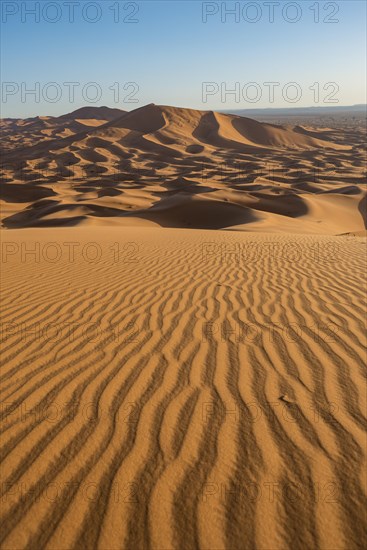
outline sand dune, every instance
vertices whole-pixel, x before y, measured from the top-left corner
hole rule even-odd
[[[365,239],[357,236],[327,237],[150,228],[66,228],[3,231],[1,414],[1,549],[32,548],[136,549],[322,549],[349,550],[363,547],[366,523],[366,394],[364,312]],[[233,204],[213,203],[215,213],[228,207],[228,217],[237,217]]]
[[[365,129],[361,124],[320,128],[303,120],[277,126],[229,114],[151,105],[128,112],[105,108],[83,108],[61,117],[3,120],[1,211],[2,306],[0,316],[1,363],[0,458],[0,549],[95,550],[351,550],[365,548],[367,491],[365,286],[366,242]]]
[[[32,146],[40,142],[48,141],[51,139],[68,137],[84,130],[88,127],[92,128],[104,124],[113,119],[121,115],[124,111],[117,109],[113,109],[106,107],[85,107],[59,117],[39,117],[39,116],[24,120],[20,119],[2,119],[0,125],[2,136],[2,146],[6,150],[11,151],[15,149]]]
[[[366,196],[364,166],[364,145],[365,129],[358,126],[354,129],[316,128],[298,124],[278,125],[263,123],[239,116],[156,105],[152,104],[129,112],[105,108],[84,108],[60,117],[38,117],[26,120],[6,120],[2,122],[4,133],[2,212],[3,226],[7,228],[86,224],[95,225],[145,225],[149,223],[160,226],[227,229],[234,227],[238,230],[330,234],[364,230],[366,226],[365,210],[362,206]]]

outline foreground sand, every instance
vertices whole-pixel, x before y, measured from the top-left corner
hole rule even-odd
[[[166,549],[361,549],[365,542],[366,471],[364,285],[365,239],[352,235],[341,237],[169,229],[80,227],[76,228],[12,230],[3,232],[1,413],[1,531],[3,549],[37,548]]]

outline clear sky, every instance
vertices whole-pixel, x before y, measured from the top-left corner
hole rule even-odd
[[[349,105],[366,102],[366,5],[364,1],[319,2],[302,0],[297,2],[241,2],[161,1],[149,0],[141,2],[72,0],[12,1],[1,0],[2,51],[1,56],[2,82],[1,117],[22,117],[40,115],[60,115],[83,106],[105,105],[130,110],[151,102],[202,109],[238,109],[272,107],[294,107],[334,105]],[[34,94],[26,93],[33,88]]]

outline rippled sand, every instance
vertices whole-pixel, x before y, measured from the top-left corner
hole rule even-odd
[[[3,231],[1,414],[1,548],[96,549],[306,549],[351,549],[364,547],[366,522],[366,393],[364,313],[365,309],[365,239],[357,235],[329,236],[121,227],[76,227]]]

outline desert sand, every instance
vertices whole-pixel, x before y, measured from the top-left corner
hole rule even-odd
[[[363,127],[319,128],[303,125],[273,125],[233,115],[149,105],[128,114],[107,108],[81,110],[62,117],[4,121],[2,208],[1,408],[0,427],[1,470],[1,549],[194,550],[275,550],[296,549],[351,550],[366,546],[366,340],[365,335],[366,259]]]
[[[235,228],[240,230],[324,234],[334,234],[365,229],[366,210],[365,167],[365,128],[363,124],[348,129],[332,128],[315,128],[303,125],[279,125],[264,123],[240,116],[162,106],[151,104],[129,112],[106,108],[84,108],[58,118],[46,117],[23,120],[5,119],[2,123],[3,140],[2,171],[5,184],[2,193],[2,221],[7,228],[110,224],[219,229]]]

